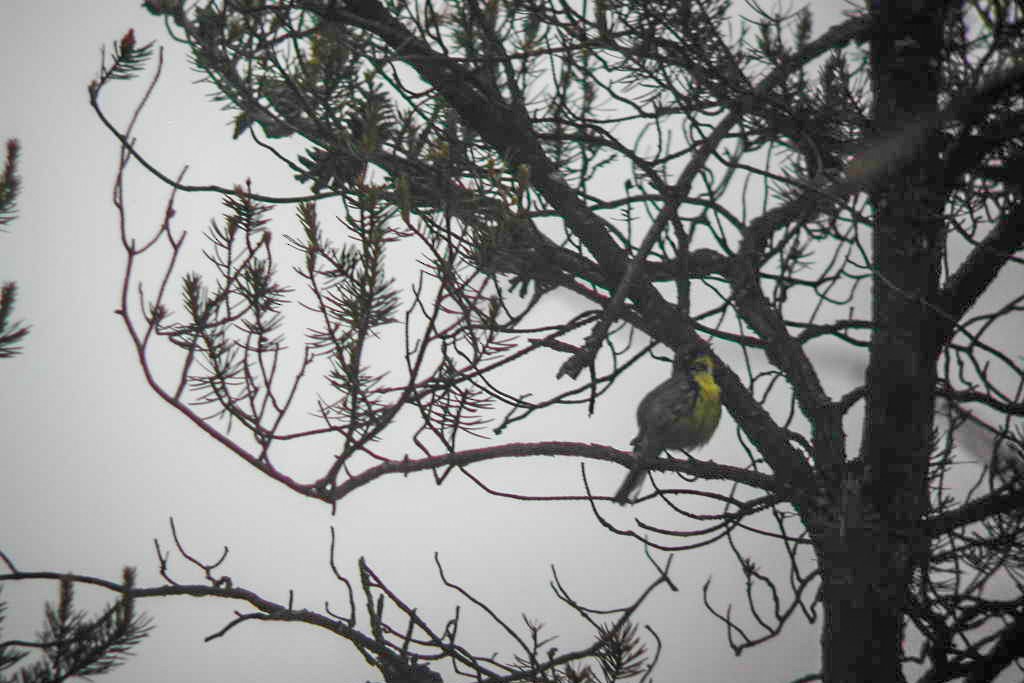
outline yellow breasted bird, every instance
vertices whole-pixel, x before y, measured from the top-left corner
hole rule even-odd
[[[642,483],[649,460],[655,458],[665,449],[686,450],[696,448],[708,442],[717,427],[721,412],[720,389],[713,376],[714,359],[705,352],[679,351],[675,357],[672,376],[649,392],[641,401],[637,409],[638,435],[632,440],[636,462],[612,500],[620,504],[628,502],[631,495]]]

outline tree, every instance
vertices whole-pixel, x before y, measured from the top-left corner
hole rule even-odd
[[[20,343],[29,331],[27,326],[12,319],[17,292],[17,285],[13,282],[5,282],[0,289],[0,358],[9,358],[20,352]],[[20,178],[18,174],[17,163],[20,148],[17,140],[13,139],[7,140],[5,162],[3,172],[0,176],[0,232],[5,232],[4,227],[16,217],[16,201],[20,186]]]
[[[152,167],[100,107],[105,88],[138,72],[151,50],[126,34],[89,90],[96,112],[123,144],[115,203],[123,207],[123,175],[133,159],[174,186],[163,226],[149,239],[134,239],[122,220],[127,266],[120,312],[153,391],[234,454],[301,496],[343,506],[345,495],[388,476],[447,472],[497,458],[555,455],[631,465],[631,454],[606,446],[558,441],[477,446],[472,438],[562,405],[615,401],[615,383],[646,358],[715,341],[716,377],[747,461],[742,467],[689,457],[650,462],[654,490],[638,510],[661,504],[678,515],[678,525],[619,530],[604,516],[606,491],[565,491],[565,500],[585,500],[600,523],[670,554],[715,541],[732,543],[747,581],[746,619],[708,599],[736,652],[774,638],[793,617],[822,618],[822,667],[805,680],[991,680],[1021,659],[1024,619],[1019,417],[1024,374],[1014,351],[991,340],[1019,316],[1024,296],[998,288],[1022,263],[1021,11],[1017,3],[873,3],[814,38],[810,12],[740,11],[721,1],[564,4],[534,0],[408,4],[361,0],[231,1],[192,6],[150,1],[234,116],[234,133],[264,146],[313,190],[303,198],[267,196],[246,186],[195,188]],[[657,659],[629,620],[649,591],[671,580],[667,567],[612,621],[559,592],[595,629],[592,647],[554,655],[533,623],[519,639],[523,656],[499,660],[459,646],[456,625],[429,625],[363,562],[359,573],[370,629],[357,629],[356,614],[317,613],[276,604],[215,574],[216,565],[196,560],[209,584],[139,589],[77,576],[132,596],[202,594],[247,601],[253,608],[226,627],[252,619],[303,621],[327,628],[351,642],[389,681],[437,680],[442,659],[457,673],[487,680],[611,680],[651,671]],[[173,221],[177,192],[222,192],[226,214],[210,226],[204,262],[182,277],[182,304],[172,307],[170,289],[185,244]],[[502,390],[502,372],[553,355],[574,383],[567,391],[521,396]],[[958,434],[980,428],[988,434],[992,464],[973,486],[952,486],[964,468]],[[827,391],[817,349],[839,348],[868,367],[847,392]],[[276,454],[297,439],[324,446],[325,467],[313,478],[294,478]],[[782,572],[762,569],[738,548],[747,533],[773,534],[789,562]],[[295,203],[299,229],[284,240],[270,240],[268,209]],[[384,258],[414,244],[421,271],[403,288]],[[406,430],[418,456],[393,457],[374,448],[381,436]],[[138,259],[163,248],[168,267],[155,278],[137,273]],[[318,205],[340,201],[345,238],[323,225]],[[179,350],[179,365],[157,369],[153,348],[164,343]],[[396,362],[374,354],[393,335],[406,345]],[[300,345],[288,334],[289,316],[310,330]],[[714,516],[690,512],[700,498],[719,502]],[[291,255],[296,261],[296,284],[276,270]],[[574,302],[573,316],[559,315],[553,297]],[[477,477],[484,490],[509,495]]]
[[[2,683],[17,681],[21,683],[55,683],[74,678],[87,678],[107,673],[121,664],[132,653],[132,649],[148,635],[152,628],[151,620],[146,616],[135,613],[134,597],[130,594],[135,582],[134,569],[124,568],[121,586],[124,594],[95,617],[75,608],[74,595],[75,580],[69,576],[59,579],[59,597],[56,606],[47,604],[44,613],[44,626],[34,641],[0,641],[0,671],[19,665],[16,676],[0,676]],[[44,657],[34,661],[24,661],[31,651],[39,651]],[[0,624],[3,620],[6,605],[0,601]],[[4,562],[17,574],[13,564],[3,555]]]
[[[0,675],[0,683],[17,680],[23,683],[53,683],[71,678],[95,676],[108,672],[123,663],[134,647],[148,635],[152,627],[150,618],[135,612],[135,600],[130,591],[135,582],[135,571],[125,566],[121,585],[124,593],[97,616],[91,617],[87,611],[75,609],[74,582],[70,577],[60,578],[58,600],[55,606],[48,603],[45,607],[43,626],[34,641],[10,640],[0,641],[0,672],[17,667],[15,676]],[[0,358],[10,358],[21,352],[19,344],[29,331],[28,327],[11,319],[17,292],[16,282],[5,282],[0,289]],[[0,180],[0,231],[17,216],[16,206],[21,182],[18,172],[19,142],[14,138],[7,140],[5,165]],[[0,559],[16,575],[20,573],[8,557],[0,551]],[[7,605],[0,599],[0,627],[4,622]],[[33,650],[42,656],[32,661],[24,661]]]

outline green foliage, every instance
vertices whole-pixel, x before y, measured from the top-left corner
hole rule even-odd
[[[173,323],[163,313],[159,318],[161,332],[177,345],[188,350],[191,360],[199,367],[188,375],[190,384],[198,391],[197,404],[215,406],[218,414],[225,412],[251,426],[256,420],[272,379],[259,366],[256,357],[263,353],[276,354],[284,347],[281,310],[289,289],[277,282],[274,262],[269,248],[268,207],[252,200],[250,188],[237,187],[235,193],[226,195],[223,201],[226,211],[220,222],[212,220],[207,235],[210,247],[204,254],[214,273],[212,288],[208,287],[202,273],[192,271],[183,278],[182,300],[187,322]]]
[[[128,30],[120,40],[113,42],[111,52],[112,60],[108,66],[105,53],[101,66],[99,76],[90,86],[90,92],[95,94],[100,86],[111,80],[130,80],[142,71],[153,54],[154,41],[141,46],[137,44],[133,28]]]
[[[12,319],[17,290],[16,284],[12,282],[6,282],[0,288],[0,358],[8,358],[18,354],[21,350],[20,342],[29,333],[29,328],[23,324]]]
[[[3,174],[0,178],[0,228],[11,222],[16,216],[16,199],[20,189],[20,178],[17,171],[17,164],[20,148],[17,139],[9,139],[6,145],[6,156]]]
[[[5,282],[0,288],[0,358],[9,358],[21,352],[20,342],[28,333],[29,327],[13,320],[14,306],[17,294],[17,285],[13,282]],[[17,216],[16,201],[20,188],[20,178],[17,171],[17,163],[19,151],[19,144],[14,138],[7,141],[7,151],[3,174],[0,178],[0,231]]]
[[[314,202],[298,205],[299,234],[285,239],[298,253],[307,335],[288,391],[274,394],[288,290],[276,280],[265,208],[248,189],[225,193],[226,215],[209,230],[205,269],[184,276],[179,323],[158,299],[142,303],[151,327],[140,335],[124,314],[144,362],[153,327],[183,349],[178,385],[160,394],[195,420],[186,403],[209,405],[229,426],[240,421],[261,449],[234,448],[267,475],[331,505],[377,476],[430,469],[440,479],[472,457],[510,457],[505,447],[459,452],[458,434],[480,434],[499,405],[508,409],[496,430],[553,406],[595,405],[653,347],[717,339],[725,404],[735,419],[750,462],[736,467],[692,458],[677,473],[708,485],[656,493],[681,515],[679,529],[641,523],[643,543],[669,552],[734,537],[761,511],[790,556],[789,587],[758,571],[735,545],[755,630],[711,606],[737,652],[774,638],[795,615],[813,621],[822,601],[844,610],[851,603],[817,586],[849,575],[868,598],[897,596],[879,607],[884,634],[825,629],[829,663],[851,643],[880,649],[896,665],[896,625],[913,619],[923,636],[940,625],[947,648],[936,648],[934,677],[946,676],[950,662],[972,664],[981,651],[970,639],[1006,614],[985,604],[988,576],[1010,565],[1002,548],[1020,546],[1017,520],[970,539],[948,507],[920,505],[928,462],[918,452],[930,427],[931,391],[1019,416],[1020,364],[981,339],[996,320],[1021,309],[1017,297],[1000,310],[963,317],[992,281],[986,271],[1019,262],[1020,95],[939,110],[948,101],[975,100],[998,61],[1012,58],[1020,24],[1007,3],[971,4],[989,21],[953,17],[964,39],[924,60],[927,46],[877,28],[879,3],[815,37],[809,11],[742,9],[730,0],[560,3],[543,0],[488,0],[482,3],[268,3],[261,0],[191,3],[149,1],[146,8],[175,21],[198,69],[233,116],[234,136],[251,135],[343,217],[322,229]],[[650,676],[657,654],[648,656],[634,626],[598,627],[593,645],[556,665],[547,639],[529,621],[530,647],[501,673],[542,671],[543,680],[592,683]],[[899,614],[905,586],[861,584],[859,561],[915,557],[904,530],[926,524],[948,537],[949,551],[935,554],[912,610]],[[915,337],[947,352],[938,384],[928,372],[907,377],[885,338],[919,302],[914,318],[947,332]],[[806,348],[821,339],[870,350],[865,385],[830,397]],[[886,69],[898,74],[915,60],[942,88],[905,108],[924,117],[908,130],[888,130],[899,117],[879,115],[900,93],[878,97]],[[330,463],[300,486],[271,450],[275,443],[322,435],[331,440]],[[376,659],[387,680],[413,680],[405,646],[466,665],[448,632],[434,640],[407,635],[399,660]],[[534,373],[570,354],[560,373],[578,381],[555,388],[536,381],[517,395],[499,385],[505,367]],[[282,425],[306,369],[315,361],[327,369],[301,417],[318,419],[317,427]],[[843,430],[848,410],[866,403],[864,450],[879,466],[852,468]],[[384,256],[396,238],[413,242],[418,250],[406,293],[389,278]],[[419,412],[412,449],[370,448],[407,408]],[[367,358],[399,320],[406,347],[381,372]],[[108,78],[129,78],[136,49],[131,32],[116,45]],[[910,286],[896,285],[897,261],[921,253],[935,260]],[[696,517],[670,501],[692,495],[721,498],[723,511]],[[894,420],[888,395],[915,385],[913,419]],[[497,679],[493,657],[472,658],[473,674]],[[181,243],[166,230],[173,254],[163,282],[170,282]],[[944,569],[968,559],[982,579]],[[874,433],[909,445],[884,454]],[[757,608],[762,587],[771,594],[772,614]],[[885,216],[885,207],[904,203],[901,214]],[[822,558],[844,571],[818,571]],[[398,634],[374,623],[376,638]],[[863,680],[896,678],[891,669]]]
[[[598,651],[598,658],[606,681],[622,680],[639,676],[648,670],[652,664],[648,657],[646,648],[637,634],[637,625],[628,622],[625,626],[614,630],[603,626],[597,628],[604,646]]]
[[[381,378],[368,373],[362,361],[367,342],[379,328],[397,321],[400,299],[392,279],[386,275],[384,264],[385,248],[390,239],[385,222],[395,211],[382,204],[380,191],[369,188],[361,198],[347,203],[345,224],[356,241],[339,246],[323,235],[314,203],[304,203],[299,206],[298,217],[303,230],[302,238],[288,238],[289,242],[304,255],[304,262],[297,272],[306,282],[314,301],[319,323],[307,332],[311,348],[316,354],[328,356],[332,365],[327,379],[337,394],[336,400],[324,402],[320,407],[324,414],[336,418],[344,416],[353,446],[373,437],[381,427],[378,411],[384,408],[383,397],[376,390]]]
[[[0,673],[12,667],[29,654],[27,650],[18,648],[15,644],[0,641]],[[0,628],[6,617],[6,611],[7,607],[5,602],[0,601]],[[5,683],[12,679],[0,674],[0,683]],[[2,592],[2,586],[0,586],[0,592]],[[0,629],[0,634],[2,634],[2,629]]]
[[[616,625],[594,624],[598,643],[589,657],[546,670],[544,678],[535,679],[557,683],[612,683],[640,677],[649,673],[658,657],[651,657],[638,635],[636,625],[629,622]],[[537,670],[545,665],[543,653],[552,658],[559,650],[553,646],[555,637],[542,637],[543,624],[525,619],[530,635],[531,657],[516,657],[516,663],[519,669],[525,672]],[[596,663],[597,671],[592,664]]]
[[[183,16],[184,0],[146,0],[142,6],[155,16],[167,16],[179,20]]]
[[[55,683],[73,678],[86,678],[107,673],[123,663],[133,650],[152,630],[152,621],[146,616],[135,613],[134,598],[128,593],[95,616],[74,608],[74,582],[69,578],[60,582],[58,602],[56,606],[48,603],[45,608],[44,626],[33,642],[17,641],[17,648],[12,645],[0,651],[0,670],[10,668],[22,660],[32,648],[44,654],[42,659],[23,666],[14,677],[0,676],[0,683]],[[126,567],[123,574],[124,585],[130,591],[135,581],[134,568]]]

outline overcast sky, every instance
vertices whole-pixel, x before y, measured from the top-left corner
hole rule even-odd
[[[118,146],[88,108],[86,86],[97,73],[101,49],[134,27],[139,44],[155,39],[169,48],[163,78],[137,132],[142,150],[157,166],[172,174],[188,163],[192,182],[231,185],[251,176],[259,189],[281,193],[300,191],[279,166],[245,143],[230,141],[230,116],[213,103],[161,26],[132,0],[85,3],[8,0],[0,4],[1,93],[0,138],[18,137],[22,144],[20,216],[0,239],[0,279],[19,282],[18,316],[33,325],[21,357],[0,362],[0,407],[4,435],[0,492],[0,547],[24,570],[71,571],[117,579],[124,564],[138,566],[142,585],[158,585],[153,538],[169,545],[168,518],[173,516],[190,550],[212,560],[226,544],[232,549],[224,571],[239,585],[284,603],[293,589],[297,606],[321,609],[325,600],[340,606],[346,597],[326,564],[330,526],[339,531],[338,568],[355,579],[355,560],[363,555],[391,587],[430,618],[446,619],[460,600],[440,584],[432,560],[437,550],[451,577],[487,601],[514,624],[522,612],[547,623],[563,651],[587,644],[590,636],[548,590],[551,564],[580,600],[592,606],[621,607],[653,576],[640,544],[605,533],[582,504],[517,504],[492,499],[455,475],[438,488],[429,475],[381,482],[343,502],[336,514],[273,483],[209,440],[147,390],[119,319],[114,315],[123,268],[111,195]],[[313,682],[379,680],[345,641],[303,625],[249,624],[207,645],[202,639],[225,625],[237,605],[209,600],[165,599],[139,605],[156,618],[157,629],[130,662],[103,681],[206,681],[290,679]],[[657,680],[784,681],[817,668],[817,628],[794,623],[780,641],[735,658],[727,648],[724,631],[700,605],[700,585],[712,574],[719,605],[742,600],[742,578],[726,547],[677,556],[673,575],[680,592],[660,591],[638,617],[658,630],[666,647]],[[582,410],[546,414],[503,440],[591,440],[626,448],[634,430],[632,410],[606,405],[592,418]],[[41,621],[42,604],[56,595],[55,584],[7,585],[3,595],[11,607],[3,638],[31,637]],[[487,468],[488,475],[510,489],[555,476],[578,487],[577,464],[542,459]],[[140,235],[159,224],[167,190],[137,171],[129,179],[130,220]],[[219,210],[217,196],[179,199],[177,222],[195,237]],[[465,614],[483,652],[511,653],[512,642],[496,639],[486,617],[469,609]],[[144,81],[109,89],[105,105],[115,121],[125,122]],[[718,434],[714,459],[738,463],[731,421]],[[592,467],[596,478],[611,493],[622,475],[621,469]],[[648,386],[623,386],[621,405],[633,406]],[[182,582],[200,581],[179,560],[171,568]],[[82,591],[94,606],[111,596]],[[385,444],[401,454],[407,444]]]

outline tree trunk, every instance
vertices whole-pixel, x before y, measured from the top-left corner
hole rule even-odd
[[[933,3],[876,0],[870,4],[876,22],[871,45],[875,127],[883,140],[899,139],[904,147],[890,162],[905,164],[870,191],[875,215],[873,236],[873,331],[868,369],[864,437],[859,461],[850,464],[834,497],[840,514],[820,536],[819,555],[822,567],[825,620],[823,632],[823,676],[828,683],[902,680],[900,636],[907,591],[912,574],[927,558],[927,540],[917,531],[928,508],[928,465],[933,443],[933,400],[937,335],[934,311],[943,241],[942,174],[934,130],[922,130],[921,122],[934,121],[938,109],[939,73],[944,9]]]
[[[900,645],[906,592],[914,565],[915,545],[912,539],[885,524],[879,517],[874,504],[864,493],[865,480],[858,467],[852,467],[859,473],[848,478],[838,505],[838,521],[819,537],[819,556],[822,569],[822,600],[824,607],[824,624],[822,633],[823,675],[826,683],[860,683],[864,681],[901,681]]]

